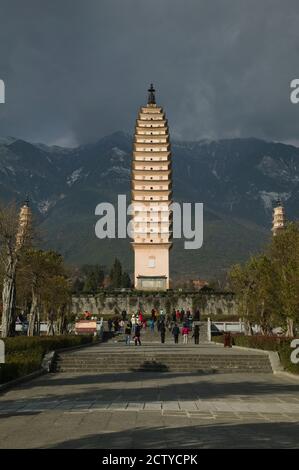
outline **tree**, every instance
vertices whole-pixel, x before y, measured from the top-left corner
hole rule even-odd
[[[81,294],[83,292],[84,286],[84,281],[77,277],[73,283],[72,290],[73,293],[77,295]]]
[[[294,337],[294,324],[299,322],[299,223],[289,223],[285,229],[277,234],[272,240],[269,250],[273,263],[273,271],[277,278],[279,296],[280,314],[286,324],[286,332],[287,336]]]
[[[23,250],[31,240],[31,228],[30,211],[27,203],[21,208],[20,215],[15,204],[11,204],[7,206],[0,206],[0,241],[1,261],[3,273],[2,304],[3,304],[2,317],[2,337],[13,336],[15,333],[16,307],[16,275],[18,263]]]
[[[258,256],[252,257],[246,262],[244,266],[236,265],[232,268],[229,274],[230,285],[236,294],[239,311],[245,320],[247,334],[252,334],[251,325],[254,321],[260,325],[263,334],[269,334],[271,331],[271,325],[277,306],[277,294],[275,278],[271,259],[263,254]]]
[[[130,288],[132,284],[131,283],[131,279],[128,273],[127,272],[123,272],[122,275],[121,286],[124,288]]]
[[[57,334],[63,334],[67,332],[67,319],[71,302],[71,293],[69,280],[64,275],[53,275],[48,278],[47,282],[44,286],[42,294],[42,303],[48,315],[48,325],[47,334],[54,334],[54,322],[56,319],[57,325]]]
[[[110,274],[111,286],[114,288],[118,288],[122,287],[122,266],[120,262],[116,257],[115,260],[110,272]]]
[[[84,283],[83,291],[87,293],[92,293],[94,294],[99,291],[100,287],[104,286],[103,285],[104,279],[104,272],[101,266],[99,265],[86,265],[82,267],[82,272],[85,278]]]
[[[290,223],[284,230],[279,232],[271,241],[265,252],[258,256],[252,257],[243,266],[237,265],[233,266],[229,274],[230,286],[235,291],[240,312],[245,318],[248,329],[252,321],[259,323],[264,334],[269,334],[273,325],[286,327],[286,336],[294,336],[295,325],[299,323],[299,228],[298,223]]]
[[[30,281],[31,291],[31,305],[29,317],[28,336],[32,336],[36,333],[39,333],[39,327],[41,312],[41,306],[46,304],[46,310],[49,317],[51,317],[51,309],[57,305],[56,298],[57,294],[55,286],[53,286],[53,279],[58,276],[64,276],[64,272],[63,259],[61,255],[53,251],[45,251],[31,248],[27,251],[24,257],[22,268],[23,273],[25,274]],[[52,302],[46,301],[44,300],[50,298]],[[51,290],[51,296],[49,293]]]

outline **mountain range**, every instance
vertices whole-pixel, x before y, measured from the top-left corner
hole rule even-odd
[[[299,219],[299,148],[281,143],[269,142],[253,138],[241,139],[237,138],[214,141],[202,140],[195,142],[172,142],[173,174],[173,199],[179,202],[204,202],[204,246],[198,250],[184,250],[182,240],[175,240],[171,255],[171,274],[173,278],[188,277],[209,279],[223,277],[230,264],[242,261],[263,247],[271,235],[272,204],[278,197],[282,199],[289,219]],[[122,132],[117,132],[94,143],[73,148],[65,148],[34,143],[10,137],[0,139],[0,201],[23,201],[28,195],[44,247],[56,249],[64,255],[68,263],[75,265],[94,263],[110,266],[115,256],[119,257],[126,269],[133,273],[133,255],[129,239],[101,240],[96,238],[94,228],[98,218],[95,214],[95,206],[101,202],[117,202],[117,194],[126,194],[130,201],[130,177],[132,137]]]

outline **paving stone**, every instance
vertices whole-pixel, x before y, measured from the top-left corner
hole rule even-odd
[[[140,410],[144,409],[144,404],[145,406],[144,402],[129,402],[127,406],[127,410]]]
[[[178,447],[191,446],[199,448],[278,447],[298,447],[299,423],[299,384],[293,380],[266,374],[237,374],[155,373],[149,372],[121,373],[114,374],[70,373],[51,374],[27,383],[24,389],[18,388],[0,396],[0,448],[30,447],[57,448],[149,448]]]
[[[176,401],[163,401],[162,404],[162,409],[165,410],[180,410],[179,403]]]
[[[180,400],[179,402],[179,406],[181,410],[191,411],[196,410],[198,410],[197,406],[195,401]]]
[[[145,402],[144,410],[155,411],[161,410],[162,408],[162,404],[158,402]]]

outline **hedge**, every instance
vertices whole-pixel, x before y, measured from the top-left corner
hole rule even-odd
[[[290,346],[292,339],[287,338],[283,337],[273,336],[268,336],[258,335],[246,336],[242,334],[232,334],[232,344],[238,346],[251,348],[278,352],[283,368],[286,370],[299,375],[299,364],[293,364],[290,359],[291,354],[293,350]],[[224,334],[219,336],[213,336],[213,341],[220,343],[223,343],[224,339]]]
[[[93,336],[81,336],[69,335],[67,336],[35,337],[29,337],[21,336],[3,339],[5,343],[6,363],[0,365],[0,383],[4,383],[31,373],[37,370],[41,367],[41,362],[44,354],[52,350],[77,346],[89,343],[93,341]]]

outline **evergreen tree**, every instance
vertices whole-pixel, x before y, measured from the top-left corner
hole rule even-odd
[[[82,272],[84,276],[84,284],[83,291],[87,293],[96,293],[103,286],[104,276],[104,272],[101,266],[99,265],[84,265],[82,268]]]
[[[130,288],[131,286],[131,280],[129,274],[127,272],[123,272],[122,277],[122,287],[125,288]]]
[[[119,288],[122,287],[122,266],[120,262],[117,258],[115,258],[114,263],[111,269],[110,273],[111,287],[115,288]]]
[[[76,278],[74,282],[72,287],[72,291],[74,294],[78,294],[82,293],[84,286],[84,281],[78,278]]]

